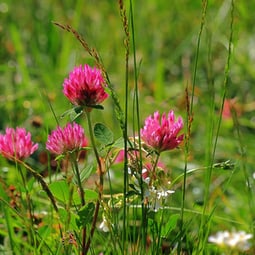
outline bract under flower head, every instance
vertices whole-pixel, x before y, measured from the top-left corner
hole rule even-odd
[[[145,125],[141,130],[141,137],[145,143],[155,149],[159,153],[166,150],[171,150],[175,148],[183,141],[184,135],[178,135],[183,127],[183,121],[181,117],[178,117],[177,121],[175,121],[175,116],[173,111],[170,111],[167,116],[164,112],[160,122],[160,115],[158,111],[153,114],[153,116],[149,116],[145,121]]]
[[[104,101],[109,95],[104,91],[104,87],[106,86],[105,81],[100,69],[95,68],[97,67],[92,68],[88,65],[85,64],[84,66],[80,65],[80,66],[74,68],[70,73],[68,78],[64,80],[63,87],[63,91],[64,95],[68,98],[73,105],[83,106],[88,108],[98,105]]]
[[[70,124],[72,123],[68,123],[64,128],[59,127],[58,126],[56,130],[52,131],[50,135],[48,136],[48,140],[46,144],[46,149],[53,153],[58,155],[63,154],[77,150],[79,150],[84,147],[88,146],[88,141],[84,133],[84,129],[79,125],[76,123]]]
[[[6,128],[5,133],[6,134],[0,134],[0,152],[4,157],[9,159],[11,160],[15,160],[15,158],[21,160],[27,158],[32,154],[38,149],[38,145],[37,143],[33,143],[31,139],[31,133],[26,131],[24,128],[21,128],[17,127],[16,129],[10,128]]]

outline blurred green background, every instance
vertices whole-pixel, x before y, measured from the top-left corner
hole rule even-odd
[[[0,127],[1,131],[7,126],[24,126],[30,130],[43,148],[48,130],[55,128],[56,123],[49,105],[49,101],[61,124],[67,123],[68,118],[60,119],[61,114],[71,107],[69,102],[62,94],[62,83],[74,66],[87,63],[94,65],[93,60],[71,34],[53,25],[52,21],[70,25],[78,31],[92,47],[96,48],[100,55],[122,105],[124,105],[125,63],[124,34],[117,1],[109,0],[79,0],[75,1],[63,0],[34,0],[12,1],[2,0],[0,4]],[[142,120],[157,109],[161,112],[173,109],[185,119],[186,114],[185,97],[185,88],[191,86],[193,80],[198,38],[201,25],[202,7],[201,1],[187,0],[134,1],[134,14],[136,51],[139,70],[140,106]],[[218,139],[215,162],[231,159],[236,165],[234,172],[221,170],[213,172],[211,204],[219,197],[223,200],[219,207],[219,216],[229,215],[247,228],[251,222],[243,218],[243,211],[248,212],[247,177],[252,191],[254,191],[255,135],[255,86],[255,25],[255,1],[235,1],[233,31],[232,52],[230,66],[230,75],[227,86],[227,98],[236,98],[234,108],[238,114],[238,124],[234,125],[231,116],[223,119]],[[227,60],[231,17],[231,0],[211,0],[208,5],[204,29],[201,37],[195,86],[195,91],[189,168],[203,166],[208,163],[208,155],[211,150],[210,135],[214,138],[219,117],[224,82],[225,68]],[[113,103],[109,100],[104,104],[105,110],[101,112],[97,111],[93,116],[94,121],[101,121],[114,130],[117,138],[122,134],[113,113]],[[188,181],[188,203],[192,205],[200,202],[203,197],[203,178],[199,172]],[[183,171],[183,150],[164,154],[162,158],[176,176]],[[228,199],[222,192],[222,187],[232,177],[228,190]],[[132,108],[132,101],[134,82],[130,79],[130,113]],[[130,73],[133,74],[132,50],[131,48]],[[130,114],[130,129],[132,126],[132,118]],[[178,205],[178,199],[174,202]]]

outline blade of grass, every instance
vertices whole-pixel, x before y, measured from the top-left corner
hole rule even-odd
[[[123,1],[119,0],[119,3],[120,15],[122,19],[122,23],[125,35],[125,39],[124,43],[125,49],[125,103],[124,112],[125,110],[124,117],[123,137],[124,139],[124,152],[125,150],[124,159],[124,168],[123,185],[124,183],[123,192],[123,226],[122,245],[122,249],[124,253],[128,252],[125,247],[127,247],[126,242],[127,238],[128,218],[127,203],[127,199],[126,195],[128,192],[128,130],[127,132],[128,124],[128,119],[129,111],[128,113],[129,103],[128,105],[129,99],[129,61],[130,41],[129,26]]]
[[[211,156],[209,156],[208,160],[211,160],[211,166],[207,172],[206,173],[205,193],[204,198],[203,214],[202,215],[199,231],[199,243],[197,251],[197,254],[200,254],[201,251],[204,251],[207,241],[210,228],[209,228],[212,215],[212,214],[215,209],[215,206],[212,210],[209,218],[207,218],[206,213],[208,205],[209,197],[209,192],[211,179],[213,162],[215,158],[216,150],[221,126],[222,116],[223,109],[226,96],[228,91],[228,87],[230,67],[230,63],[232,55],[233,32],[234,12],[234,1],[232,0],[231,3],[231,10],[230,14],[231,18],[230,23],[230,31],[228,49],[227,61],[226,63],[224,75],[224,80],[222,89],[221,102],[221,107],[216,128],[215,140],[214,141],[212,145],[213,145],[212,152]],[[211,133],[209,138],[212,139],[212,135]]]
[[[134,77],[134,114],[133,113],[134,119],[134,128],[133,133],[134,131],[134,137],[137,132],[138,141],[139,159],[139,169],[138,170],[141,174],[142,170],[142,150],[141,146],[140,127],[140,105],[139,98],[138,77],[138,71],[136,53],[136,40],[135,27],[134,18],[133,1],[131,0],[129,1],[130,5],[130,13],[131,33],[133,52]],[[147,209],[143,203],[144,197],[143,182],[142,175],[139,176],[141,176],[140,181],[141,196],[142,214],[142,224],[141,228],[142,240],[142,245],[140,248],[140,253],[142,254],[145,250],[146,246],[147,230]]]
[[[181,249],[182,241],[184,234],[183,224],[184,216],[184,208],[186,193],[187,172],[188,168],[188,160],[190,143],[189,139],[190,139],[191,128],[193,117],[193,107],[194,103],[195,87],[197,75],[198,62],[199,56],[200,47],[201,39],[202,34],[205,23],[205,21],[207,10],[208,2],[207,0],[203,0],[202,5],[202,14],[201,19],[200,28],[197,41],[196,53],[195,58],[194,71],[192,85],[192,89],[190,98],[189,100],[188,89],[186,91],[187,114],[186,120],[187,130],[187,136],[185,140],[185,156],[184,171],[184,175],[182,193],[181,209],[180,216],[180,240],[178,241],[177,254],[181,254]]]
[[[13,255],[17,254],[16,251],[14,243],[15,243],[14,239],[13,238],[14,233],[13,228],[11,224],[10,214],[9,212],[9,208],[5,207],[2,201],[1,202],[1,207],[2,207],[1,211],[2,211],[4,216],[7,229],[8,233],[8,236],[10,244],[11,249],[13,253]]]
[[[255,202],[254,195],[253,186],[251,182],[246,164],[247,164],[247,159],[246,146],[244,142],[240,128],[240,126],[237,115],[236,111],[233,110],[232,115],[232,117],[234,122],[234,126],[237,133],[237,139],[239,147],[240,155],[241,157],[240,162],[241,169],[243,173],[244,179],[245,184],[246,182],[245,189],[245,190],[248,206],[249,204],[250,218],[249,222],[253,222],[252,223],[250,227],[250,231],[254,234],[252,235],[255,236],[255,221],[254,223],[255,215]],[[255,242],[254,240],[253,243]]]
[[[29,86],[30,78],[29,72],[27,67],[26,58],[25,60],[26,52],[26,51],[24,47],[24,43],[22,41],[21,35],[16,26],[13,22],[10,26],[10,31],[11,37],[15,46],[17,59],[19,70],[21,73],[22,78],[22,82],[25,86]]]

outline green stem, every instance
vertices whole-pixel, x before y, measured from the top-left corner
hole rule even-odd
[[[91,118],[90,113],[90,109],[86,108],[85,107],[85,112],[87,117],[88,125],[90,136],[92,146],[96,159],[98,167],[99,180],[99,184],[98,199],[96,203],[96,205],[93,219],[89,237],[84,251],[84,254],[88,254],[87,253],[90,247],[91,241],[93,237],[96,226],[100,205],[103,193],[103,178],[104,172],[102,168],[102,165],[96,145],[93,131],[92,126]]]
[[[85,109],[86,116],[87,118],[89,131],[91,143],[92,144],[92,148],[94,152],[98,166],[99,169],[97,170],[102,171],[102,167],[98,151],[97,150],[97,149],[95,141],[94,134],[92,127],[91,117],[90,112],[91,114],[90,109],[86,108]]]
[[[156,174],[156,170],[160,155],[160,153],[155,154],[157,155],[157,156],[152,169],[152,174],[150,179],[150,183],[149,186],[151,186],[154,179],[155,181],[157,178]]]
[[[81,205],[84,206],[85,204],[85,196],[84,189],[83,189],[81,180],[80,175],[77,159],[77,155],[75,152],[75,157],[72,158],[73,169],[75,173],[79,189],[81,201]]]
[[[160,221],[159,226],[157,240],[157,253],[155,254],[160,254],[161,243],[162,241],[161,233],[163,224],[164,217],[165,207],[164,209],[165,204],[165,201],[163,201],[164,205],[162,210],[161,211]]]
[[[128,98],[129,94],[128,90],[129,86],[128,87],[129,79],[129,56],[130,38],[128,20],[126,14],[126,9],[125,11],[123,0],[119,1],[120,14],[122,18],[122,21],[125,34],[125,60],[125,113],[123,130],[124,146],[125,155],[124,158],[124,172],[123,179],[124,177],[123,194],[123,227],[122,244],[123,254],[127,253],[126,252],[125,248],[126,250],[127,230],[128,220],[127,216],[128,214],[127,201],[127,197],[126,195],[128,191],[128,135],[127,131],[128,121]]]
[[[22,170],[19,164],[18,163],[17,167],[20,174],[23,185],[25,190],[26,202],[27,207],[29,216],[29,223],[30,223],[27,232],[28,230],[28,237],[29,235],[31,242],[32,247],[35,241],[33,237],[34,231],[34,226],[33,221],[34,217],[32,211],[32,203],[30,195],[28,190],[27,187],[26,179]]]
[[[71,155],[72,157],[72,161],[73,169],[75,173],[79,189],[81,201],[81,205],[82,207],[85,206],[85,194],[84,189],[83,189],[81,180],[80,175],[78,164],[77,159],[78,161],[78,157],[77,153],[75,153]],[[85,254],[86,240],[86,233],[87,235],[86,227],[83,227],[82,232],[82,243],[81,241],[82,247],[82,253],[80,254],[85,255],[86,253]]]

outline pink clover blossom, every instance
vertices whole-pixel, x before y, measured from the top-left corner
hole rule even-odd
[[[160,115],[158,111],[146,119],[144,127],[141,130],[141,137],[146,144],[153,148],[159,153],[167,150],[171,150],[177,147],[183,140],[184,136],[183,134],[178,136],[179,132],[183,129],[183,121],[181,117],[178,117],[177,121],[175,121],[175,116],[173,111],[169,111],[168,115],[163,113],[160,121]]]
[[[31,139],[31,133],[26,131],[24,128],[17,127],[16,129],[6,127],[5,134],[0,134],[0,154],[1,154],[6,158],[11,160],[15,160],[15,158],[21,160],[27,158],[32,154],[38,149],[38,145],[37,143],[33,143]]]
[[[104,87],[106,86],[105,81],[100,69],[96,68],[97,67],[92,68],[86,64],[84,66],[80,65],[81,66],[76,67],[70,72],[69,77],[64,80],[63,87],[63,91],[64,95],[68,98],[73,105],[82,106],[88,107],[98,105],[104,101],[109,95],[104,91]]]
[[[58,155],[63,154],[74,151],[75,150],[79,150],[84,147],[88,146],[88,141],[84,133],[84,130],[79,124],[75,123],[71,124],[72,123],[68,123],[64,128],[58,127],[57,128],[57,129],[52,131],[50,135],[48,136],[48,140],[46,143],[46,149],[53,153]]]

